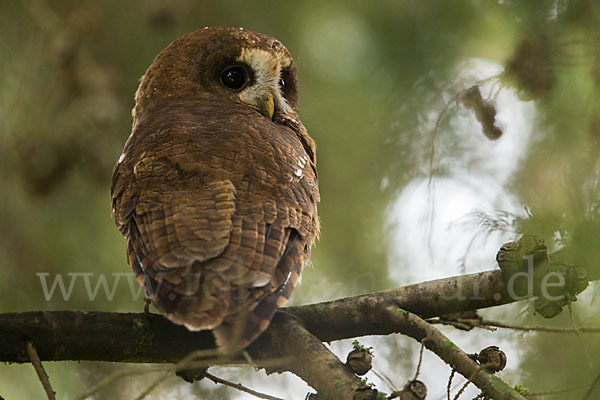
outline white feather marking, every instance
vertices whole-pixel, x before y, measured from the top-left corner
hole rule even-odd
[[[284,60],[282,54],[274,54],[265,50],[254,48],[243,48],[240,55],[237,60],[249,66],[252,70],[254,77],[254,82],[246,88],[240,94],[240,99],[246,103],[254,106],[260,109],[263,102],[270,95],[272,95],[275,103],[275,111],[277,114],[290,115],[294,113],[282,93],[279,84],[281,70],[289,65],[289,60]]]

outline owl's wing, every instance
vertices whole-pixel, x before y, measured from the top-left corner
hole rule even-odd
[[[203,266],[207,261],[220,256],[231,243],[231,233],[234,228],[232,217],[235,211],[235,188],[229,180],[215,181],[200,185],[186,185],[186,180],[181,178],[183,171],[163,154],[143,154],[124,159],[117,167],[113,175],[112,192],[113,214],[118,227],[127,238],[127,248],[128,262],[132,267],[138,281],[145,287],[147,295],[161,312],[165,313],[168,317],[182,323],[186,318],[171,318],[170,314],[176,313],[180,299],[198,295],[208,271]],[[210,327],[220,323],[223,317],[217,311],[225,305],[216,299],[205,303],[212,315],[205,315],[198,328]]]
[[[243,348],[265,330],[276,309],[288,300],[299,278],[302,268],[309,257],[308,251],[314,235],[316,213],[307,213],[294,201],[290,202],[284,197],[265,199],[248,198],[246,187],[240,197],[230,179],[194,185],[194,175],[187,181],[185,172],[167,156],[153,153],[152,157],[141,155],[127,166],[129,159],[118,165],[113,178],[112,196],[114,217],[120,230],[128,238],[128,260],[138,279],[157,308],[173,321],[185,325],[190,329],[215,329],[215,335],[220,346]]]

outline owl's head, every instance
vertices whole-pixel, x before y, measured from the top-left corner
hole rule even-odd
[[[142,110],[147,110],[179,102],[199,101],[220,104],[224,106],[234,104],[252,108],[267,118],[280,122],[286,121],[298,123],[298,110],[297,69],[287,49],[277,40],[269,36],[237,28],[225,27],[210,27],[193,32],[174,41],[157,56],[142,78],[135,97],[136,105],[133,111],[134,121]]]

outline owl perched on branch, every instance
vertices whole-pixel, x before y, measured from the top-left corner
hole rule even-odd
[[[120,232],[126,237],[128,262],[154,305],[169,319],[192,330],[212,329],[219,346],[232,350],[244,348],[266,329],[277,308],[289,299],[304,266],[310,260],[310,249],[319,231],[317,208],[319,196],[314,143],[298,117],[297,69],[287,49],[272,37],[235,28],[215,27],[196,31],[174,41],[157,56],[142,78],[135,96],[132,131],[114,171],[111,194],[113,215]]]

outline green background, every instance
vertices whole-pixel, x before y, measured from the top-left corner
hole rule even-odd
[[[144,305],[140,296],[134,301],[124,277],[111,300],[100,294],[91,302],[80,280],[68,301],[56,295],[46,301],[38,273],[49,273],[49,283],[57,274],[92,273],[92,286],[99,274],[126,273],[125,243],[110,219],[109,186],[113,167],[130,132],[133,97],[139,79],[156,54],[177,37],[207,25],[237,26],[275,36],[287,46],[300,68],[301,119],[316,142],[321,195],[322,236],[313,252],[313,268],[307,268],[292,303],[299,304],[374,291],[419,281],[419,271],[436,271],[434,265],[405,265],[409,260],[396,257],[408,243],[394,229],[400,222],[393,208],[406,186],[418,179],[453,178],[458,165],[466,175],[477,172],[477,164],[465,166],[464,157],[477,157],[479,146],[500,144],[506,137],[490,143],[480,130],[467,147],[450,119],[442,118],[439,130],[425,129],[425,120],[438,117],[446,105],[449,113],[468,117],[470,110],[456,103],[455,73],[463,61],[477,57],[513,70],[497,81],[497,87],[512,91],[536,110],[531,135],[516,168],[501,185],[521,211],[504,229],[508,239],[525,232],[543,236],[553,249],[567,246],[572,261],[598,275],[598,253],[600,174],[600,5],[593,1],[301,1],[0,1],[0,299],[0,312],[65,309],[140,312]],[[508,380],[526,385],[536,392],[567,388],[592,382],[598,372],[599,336],[499,333],[495,336],[475,331],[465,335],[448,329],[448,335],[459,335],[466,351],[473,352],[497,341],[510,343]],[[64,362],[45,365],[59,399],[68,399],[122,366],[106,363]],[[374,342],[377,368],[399,388],[413,375],[418,349],[414,343],[394,336]],[[1,365],[0,393],[5,399],[44,398],[31,365]],[[308,389],[290,385],[294,378],[259,376],[247,368],[219,372],[263,391],[295,399],[302,399]],[[185,398],[186,393],[197,393],[200,398],[246,398],[235,392],[203,382],[192,387],[174,377],[159,387],[149,398]],[[572,326],[566,311],[551,322],[533,316],[528,304],[495,311],[495,317],[524,324],[539,323]],[[97,394],[96,399],[133,398],[154,376],[128,378]],[[593,286],[573,309],[578,325],[600,325]],[[437,365],[437,379],[424,379],[433,398],[444,391],[449,370]],[[465,270],[455,259],[443,260],[455,275]],[[487,220],[472,231],[494,231],[499,225]],[[490,252],[480,269],[492,269],[495,252]],[[346,342],[332,345],[341,356],[351,348]],[[449,243],[456,239],[443,229],[437,233]],[[587,389],[579,389],[566,397],[581,398]],[[371,377],[381,390],[391,391],[375,377]],[[417,212],[434,210],[421,203]],[[435,244],[422,250],[436,253]],[[297,391],[281,392],[287,385]],[[587,354],[596,363],[590,368]]]

